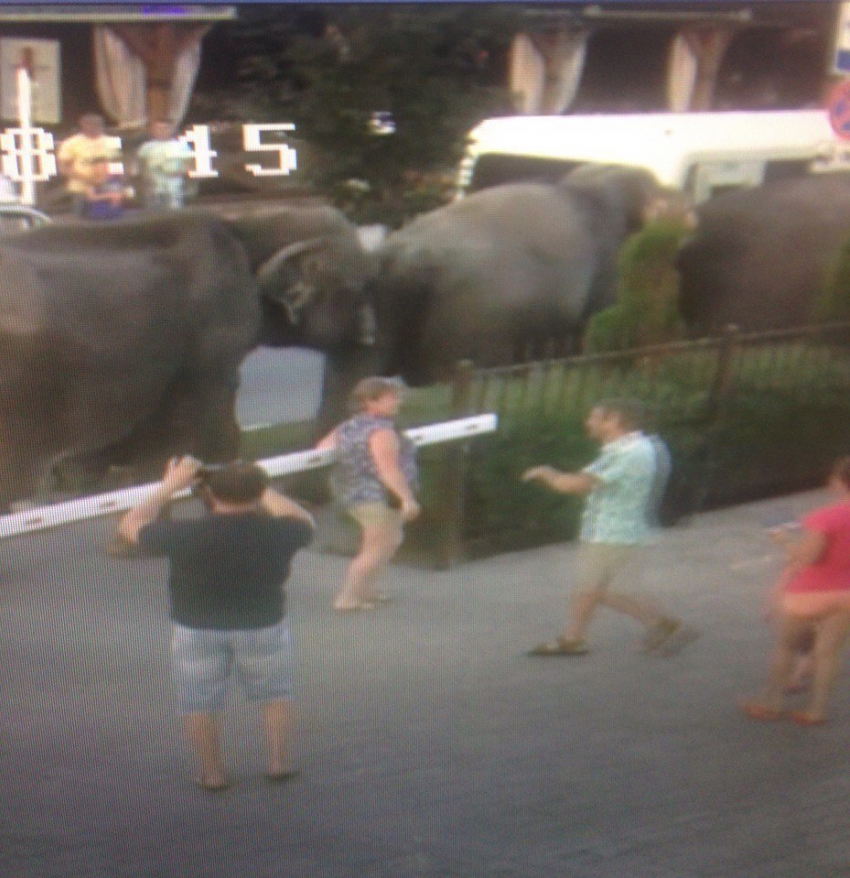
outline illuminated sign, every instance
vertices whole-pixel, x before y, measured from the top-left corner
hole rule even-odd
[[[1,172],[18,184],[25,180],[44,181],[57,174],[53,135],[42,128],[32,127],[28,128],[16,127],[0,132]],[[267,153],[275,159],[270,163],[248,162],[243,166],[247,172],[257,177],[272,177],[287,176],[297,170],[297,151],[285,141],[286,135],[296,129],[293,123],[247,123],[242,126],[242,144],[244,153]],[[220,176],[213,163],[219,153],[211,147],[210,125],[194,125],[178,138],[190,146],[195,165],[189,169],[188,176],[196,179],[213,178]]]
[[[844,1],[840,6],[834,38],[833,57],[833,73],[839,75],[848,75],[850,71],[850,3]]]

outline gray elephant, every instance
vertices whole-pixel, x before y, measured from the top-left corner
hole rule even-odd
[[[663,194],[647,171],[587,164],[578,168],[557,183],[518,183],[489,188],[420,217],[387,238],[379,253],[379,271],[376,303],[386,370],[416,384],[443,378],[458,359],[471,358],[479,365],[501,365],[546,349],[546,340],[577,336],[589,315],[614,302],[617,252],[628,234],[640,227]]]
[[[372,326],[363,290],[371,269],[352,225],[331,208],[283,208],[263,215],[227,220],[202,212],[186,211],[106,225],[50,226],[9,236],[0,246],[0,503],[30,496],[56,462],[72,459],[104,468],[109,462],[135,466],[139,473],[152,473],[171,455],[190,452],[212,462],[236,455],[239,437],[234,411],[239,365],[247,353],[259,343],[315,347],[345,367],[364,338],[364,326]]]
[[[850,173],[827,173],[776,181],[757,188],[719,195],[698,208],[698,231],[682,249],[677,260],[681,275],[680,309],[693,334],[718,331],[728,324],[737,324],[742,330],[755,331],[797,327],[814,322],[815,304],[840,247],[850,238]]]

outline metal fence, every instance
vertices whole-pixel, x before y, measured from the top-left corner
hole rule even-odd
[[[713,505],[799,488],[818,481],[824,469],[824,456],[844,447],[850,452],[850,419],[844,443],[843,416],[850,418],[850,323],[837,323],[747,335],[732,327],[718,337],[673,343],[631,351],[568,357],[497,368],[477,369],[469,362],[459,363],[452,389],[452,416],[488,411],[499,415],[502,448],[490,441],[450,451],[446,515],[455,517],[455,545],[446,556],[447,563],[465,554],[478,554],[516,545],[545,541],[552,528],[535,513],[532,502],[514,483],[520,467],[535,455],[557,447],[557,437],[546,430],[572,418],[577,430],[593,403],[615,396],[641,399],[662,435],[674,434],[685,455],[696,460],[703,483],[700,503]],[[782,430],[816,433],[817,425],[794,424],[794,412],[806,410],[816,418],[828,408],[830,415],[826,428],[833,432],[820,455],[793,454],[794,441],[786,442],[789,457],[782,457]],[[735,437],[736,419],[742,423],[751,409],[762,433],[752,428],[750,437]],[[731,470],[718,479],[718,471],[731,465]],[[501,455],[504,459],[499,470],[494,459]],[[587,443],[575,455],[588,454]]]

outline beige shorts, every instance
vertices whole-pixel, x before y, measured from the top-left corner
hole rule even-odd
[[[402,511],[391,508],[382,502],[374,502],[355,505],[347,509],[348,514],[362,527],[383,526],[389,528],[396,527],[401,533],[403,526]]]
[[[787,615],[814,620],[840,612],[850,614],[850,591],[844,590],[816,592],[795,592],[785,593],[782,598],[782,609]]]
[[[634,583],[640,576],[644,551],[641,545],[594,543],[581,543],[578,562],[578,588],[582,591],[605,591],[618,576],[627,584]]]

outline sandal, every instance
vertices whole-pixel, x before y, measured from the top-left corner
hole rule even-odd
[[[264,776],[266,781],[273,784],[281,784],[296,778],[300,775],[300,771],[296,769],[277,772],[266,772]]]
[[[198,776],[193,779],[196,786],[205,791],[211,793],[217,793],[222,792],[230,788],[230,781],[226,780],[215,782],[210,782],[203,776]]]
[[[354,613],[364,611],[373,610],[377,608],[377,604],[368,601],[364,601],[350,605],[343,605],[337,606],[335,605],[333,609],[337,612],[342,613]]]
[[[528,654],[532,656],[542,657],[559,656],[576,656],[588,654],[589,649],[585,640],[581,639],[567,639],[561,637],[554,641],[541,643],[530,650]]]
[[[743,713],[749,718],[754,720],[770,722],[779,720],[785,717],[784,711],[756,702],[746,701],[741,701],[739,706]]]
[[[827,723],[827,718],[815,717],[805,711],[793,711],[788,714],[788,718],[795,723],[802,726],[819,726]]]

